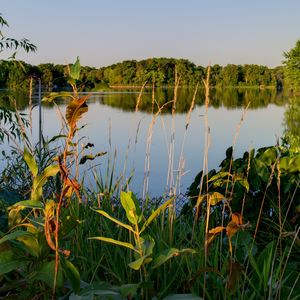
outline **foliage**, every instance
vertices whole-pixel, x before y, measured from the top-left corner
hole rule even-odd
[[[199,81],[202,85],[202,80],[206,75],[207,68],[201,66],[197,66],[193,63],[184,59],[162,58],[153,58],[136,62],[135,60],[122,62],[98,69],[82,65],[80,74],[76,80],[80,91],[94,91],[105,90],[109,87],[117,88],[136,87],[141,87],[146,81],[148,86],[154,85],[159,87],[174,86],[175,82],[175,72],[180,79],[180,86],[195,86]],[[236,65],[230,64],[223,67],[219,65],[213,65],[211,68],[211,75],[210,82],[211,86],[226,87],[266,87],[271,86],[280,89],[284,82],[282,67],[271,69],[265,66],[253,65]],[[50,63],[42,64],[35,66],[22,62],[24,69],[18,69],[10,61],[3,61],[0,76],[0,86],[17,89],[28,86],[28,78],[33,74],[41,78],[44,89],[48,91],[54,90],[55,91],[68,88],[68,72],[72,65],[55,65]]]
[[[284,72],[285,70],[285,75],[287,80],[287,84],[296,92],[300,90],[300,41],[299,39],[296,43],[295,47],[293,48],[289,51],[284,53],[285,60],[284,61],[285,67]]]

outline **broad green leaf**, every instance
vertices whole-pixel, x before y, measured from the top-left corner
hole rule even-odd
[[[275,162],[277,158],[277,152],[275,147],[270,147],[260,156],[260,160],[261,160],[266,164],[269,166],[270,166],[275,163]]]
[[[243,177],[236,179],[237,182],[245,188],[247,192],[249,192],[250,186],[248,180],[245,178],[241,178]]]
[[[137,224],[139,220],[137,212],[137,208],[135,203],[132,197],[132,192],[127,192],[121,191],[120,198],[122,207],[123,207],[126,213],[127,218],[131,224]]]
[[[41,199],[42,195],[42,189],[43,185],[47,182],[48,178],[56,175],[59,171],[59,165],[51,165],[44,169],[44,170],[39,176],[35,177],[33,183],[33,187],[31,195],[31,200],[38,201]]]
[[[135,247],[131,244],[126,242],[119,241],[111,238],[103,237],[90,237],[89,239],[99,240],[102,241],[113,244],[124,247],[128,248],[134,251],[136,251]]]
[[[15,231],[6,235],[0,239],[0,244],[1,244],[7,241],[15,240],[20,237],[28,236],[32,236],[32,234],[26,231],[24,231],[18,230],[20,231]]]
[[[0,276],[7,273],[11,272],[11,271],[19,269],[26,265],[29,262],[17,260],[13,260],[11,261],[4,262],[0,264]]]
[[[36,177],[38,173],[38,166],[33,155],[29,152],[27,148],[25,146],[23,156],[26,163],[34,177]]]
[[[29,253],[33,256],[35,257],[39,257],[41,253],[42,249],[36,236],[32,234],[31,236],[21,236],[17,238],[16,239],[22,243],[25,247],[28,252]]]
[[[136,296],[137,292],[138,289],[140,285],[138,284],[125,284],[121,286],[120,287],[120,294],[126,299],[132,299]]]
[[[37,209],[42,209],[44,208],[44,204],[43,206],[42,202],[34,200],[26,200],[15,203],[11,208],[19,208],[20,210],[28,208]]]
[[[211,206],[217,205],[220,202],[225,198],[222,194],[217,192],[213,192],[213,193],[209,195],[209,201]]]
[[[170,295],[162,299],[163,300],[202,300],[203,298],[196,296],[192,294],[173,294],[175,295]]]
[[[128,264],[129,267],[135,270],[139,270],[143,264],[145,260],[147,257],[147,255],[145,255],[132,262]]]
[[[161,254],[154,260],[152,268],[154,269],[160,266],[173,257],[179,256],[180,254],[187,253],[194,254],[197,252],[194,250],[189,248],[180,250],[175,248],[171,248],[163,253],[164,254]]]
[[[150,215],[150,216],[145,222],[140,232],[141,233],[146,229],[157,216],[171,204],[174,200],[174,198],[171,198],[164,203]]]
[[[71,66],[70,71],[70,77],[74,80],[79,80],[80,75],[80,71],[81,67],[80,64],[79,57],[77,57],[76,62]]]
[[[280,160],[279,165],[280,169],[285,171],[289,169],[290,161],[290,157],[282,157]]]
[[[218,173],[209,179],[208,182],[211,182],[221,178],[229,178],[233,176],[228,172],[218,172]]]
[[[106,212],[102,210],[95,210],[96,212],[100,214],[117,224],[123,227],[132,232],[135,232],[132,226],[126,224],[120,221],[119,220],[112,217]]]
[[[155,246],[155,242],[153,238],[151,236],[147,235],[141,238],[142,248],[143,253],[148,256],[151,255],[152,255],[154,246]]]
[[[258,159],[254,159],[253,162],[257,175],[265,182],[269,181],[270,173],[265,163],[262,161]]]
[[[51,102],[56,99],[59,98],[72,98],[73,100],[74,96],[71,94],[73,93],[67,92],[52,92],[45,97],[43,97],[42,101],[45,102]]]
[[[52,261],[44,263],[34,276],[33,277],[34,280],[40,280],[46,283],[49,287],[53,288],[54,284],[55,266],[55,260]],[[59,268],[57,278],[57,282],[56,286],[57,288],[61,288],[63,285],[63,274],[61,266],[59,266]]]
[[[109,284],[101,282],[103,283],[94,283],[87,286],[85,285],[81,291],[76,296],[73,292],[68,299],[73,300],[93,300],[95,299],[124,300],[120,293],[116,291],[116,288],[112,287]],[[99,296],[100,297],[95,297],[95,296]]]
[[[292,173],[296,172],[300,172],[300,155],[296,155],[298,156],[292,158],[290,162],[288,171]]]
[[[78,293],[80,289],[80,275],[78,270],[70,261],[66,260],[64,261],[62,261],[63,270],[66,278],[70,281],[72,288],[76,294],[77,293]]]

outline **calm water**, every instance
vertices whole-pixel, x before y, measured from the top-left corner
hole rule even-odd
[[[86,150],[85,154],[107,151],[108,155],[98,158],[82,167],[81,174],[87,186],[94,187],[91,170],[87,172],[89,166],[96,172],[105,176],[109,160],[112,161],[116,152],[115,177],[120,177],[123,173],[126,180],[134,170],[133,178],[129,187],[135,192],[142,196],[148,131],[153,118],[151,112],[151,92],[144,94],[139,112],[134,112],[135,104],[139,93],[131,92],[117,92],[111,93],[93,94],[88,102],[88,111],[81,121],[82,124],[87,124],[80,132],[81,139],[79,144],[93,143],[96,147]],[[235,149],[235,158],[252,148],[274,145],[281,136],[287,123],[285,112],[288,106],[285,98],[274,91],[266,90],[248,90],[242,91],[234,90],[212,91],[211,98],[211,104],[208,111],[211,144],[209,150],[208,160],[209,168],[217,168],[224,157],[226,149],[233,144],[234,136],[238,133]],[[205,128],[203,116],[205,112],[203,91],[199,92],[196,99],[196,105],[191,114],[190,124],[186,132],[186,116],[192,99],[193,91],[181,90],[178,97],[177,112],[173,121],[171,113],[171,105],[157,118],[153,128],[150,156],[149,196],[157,196],[168,190],[167,180],[168,174],[170,144],[172,133],[172,122],[175,129],[174,144],[174,158],[172,170],[175,179],[178,174],[180,153],[184,158],[184,167],[180,181],[178,192],[184,193],[193,180],[195,176],[203,167],[204,134]],[[61,131],[61,122],[57,108],[52,105],[43,105],[43,136],[50,138]],[[172,91],[161,90],[156,93],[155,98],[159,104],[173,99]],[[36,107],[33,111],[34,130],[33,135],[37,138],[38,118],[38,110]],[[249,102],[250,106],[241,125],[240,130],[237,129],[245,107]],[[26,100],[19,100],[18,105],[20,110],[28,111]],[[58,106],[61,111],[65,113],[66,103],[61,101]]]

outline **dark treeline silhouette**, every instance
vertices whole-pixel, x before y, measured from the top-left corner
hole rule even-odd
[[[79,83],[82,90],[88,91],[95,90],[93,91],[102,90],[107,88],[130,87],[139,87],[145,83],[161,87],[168,86],[173,86],[175,81],[175,72],[180,79],[180,86],[193,86],[198,82],[202,83],[202,79],[206,77],[207,67],[197,66],[193,63],[185,59],[163,58],[151,58],[139,61],[130,60],[111,65],[106,67],[96,68],[87,66],[82,68]],[[229,64],[225,66],[216,65],[211,66],[210,85],[218,87],[274,87],[278,89],[282,88],[284,82],[283,67],[269,68],[265,66],[251,64],[239,65]],[[29,84],[30,76],[34,75],[41,78],[44,90],[52,90],[64,88],[68,86],[67,82],[68,66],[64,65],[55,65],[51,63],[41,64],[37,66],[33,66],[24,62],[12,61],[1,61],[0,66],[0,88],[17,89],[27,88]]]

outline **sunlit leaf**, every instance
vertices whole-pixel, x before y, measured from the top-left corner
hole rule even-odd
[[[44,97],[43,97],[42,101],[47,102],[51,102],[58,98],[72,98],[73,100],[74,96],[73,97],[72,93],[68,92],[51,92],[51,93]]]
[[[217,205],[220,202],[225,198],[224,195],[220,194],[222,193],[216,192],[212,192],[214,193],[209,194],[209,201],[211,206]]]
[[[20,210],[28,208],[35,209],[43,209],[44,207],[43,203],[39,201],[33,200],[26,200],[15,203],[13,206],[9,207],[11,208],[18,208]]]
[[[39,257],[41,253],[41,247],[37,238],[35,235],[30,235],[32,236],[21,236],[16,239],[21,242],[25,247],[28,252],[29,253],[33,256],[35,257]]]
[[[79,80],[80,75],[80,71],[81,67],[80,64],[79,57],[77,57],[76,62],[71,66],[70,70],[70,74],[69,74],[72,79],[75,80]]]
[[[132,226],[131,226],[120,221],[119,220],[112,217],[106,212],[102,210],[95,210],[96,212],[100,214],[117,224],[123,227],[132,232],[135,232]]]
[[[140,233],[142,233],[151,223],[155,218],[171,204],[174,200],[174,198],[171,198],[164,203],[157,209],[153,212],[143,225],[141,230]]]
[[[42,193],[42,189],[43,185],[47,182],[48,178],[56,175],[59,171],[60,170],[59,165],[51,165],[44,169],[44,170],[41,174],[34,178],[32,191],[31,196],[31,200],[38,201],[41,199]]]
[[[132,262],[128,264],[129,267],[137,271],[138,270],[140,269],[144,262],[147,257],[147,255],[145,255]]]
[[[113,244],[124,247],[128,248],[134,251],[136,251],[135,247],[131,244],[126,242],[119,241],[111,238],[103,237],[91,237],[88,239],[98,240]]]
[[[121,295],[127,299],[132,299],[136,296],[137,292],[138,289],[140,285],[138,284],[125,284],[120,286],[120,291]]]
[[[127,192],[121,191],[120,198],[121,204],[124,209],[126,213],[127,218],[131,224],[137,224],[139,221],[139,217],[137,211],[138,210],[135,202],[133,199],[132,194],[133,196],[132,192]]]
[[[33,156],[28,150],[25,146],[23,156],[26,163],[34,177],[36,177],[38,173],[38,166]]]
[[[203,298],[197,296],[192,294],[173,294],[175,295],[170,295],[162,299],[163,300],[202,300]]]
[[[1,244],[7,241],[14,240],[20,237],[28,236],[32,236],[32,234],[26,231],[24,231],[18,230],[20,231],[15,231],[6,235],[0,239],[0,244]]]
[[[79,99],[75,99],[70,102],[66,109],[66,119],[72,131],[73,131],[76,129],[76,125],[77,121],[81,118],[82,115],[88,111],[88,107],[86,103],[87,100],[89,96],[86,96]]]

